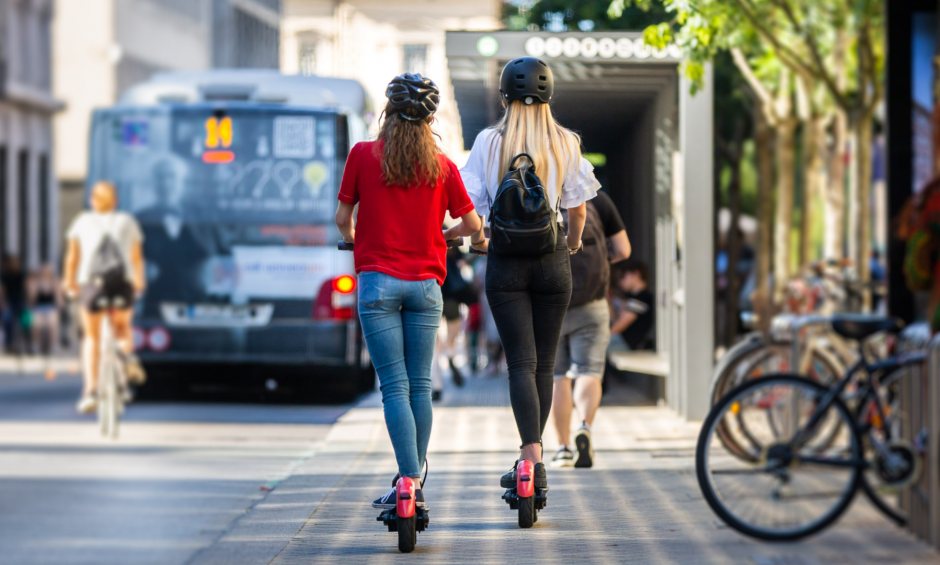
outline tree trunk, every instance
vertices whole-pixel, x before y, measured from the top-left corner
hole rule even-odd
[[[824,257],[828,259],[835,259],[844,257],[845,166],[848,137],[848,122],[846,112],[840,109],[835,112],[833,123],[833,145],[830,158],[828,183],[825,202],[825,210]]]
[[[776,206],[774,226],[774,287],[773,298],[774,304],[779,306],[784,299],[786,285],[790,278],[791,270],[791,236],[795,172],[794,168],[795,160],[794,140],[795,141],[796,120],[784,117],[776,127],[776,143],[775,152],[777,173],[776,184]]]
[[[754,309],[758,316],[758,321],[762,330],[768,330],[772,313],[770,278],[771,264],[773,253],[773,235],[772,231],[773,221],[773,133],[762,112],[758,111],[755,114],[755,147],[758,163],[758,193],[757,197],[758,215],[758,248],[756,264],[756,277],[755,294],[753,298]]]
[[[741,164],[741,139],[735,141],[737,152],[734,159],[728,159],[731,170],[731,176],[728,187],[730,215],[730,222],[727,237],[727,250],[728,254],[726,296],[726,329],[725,343],[729,346],[733,344],[737,335],[738,323],[738,295],[740,287],[738,268],[741,243],[741,239],[738,234],[741,210],[740,172]]]
[[[801,222],[801,229],[799,261],[801,268],[816,259],[813,242],[813,236],[816,219],[816,208],[817,198],[824,183],[824,172],[823,141],[825,137],[825,129],[826,119],[822,116],[813,116],[804,124],[803,139],[803,188]]]
[[[871,232],[872,228],[871,203],[872,181],[872,115],[868,113],[863,113],[856,124],[858,185],[857,189],[858,201],[858,222],[857,226],[858,252],[856,259],[859,281],[866,286],[870,281]],[[871,310],[871,293],[869,288],[863,288],[863,310],[867,312]]]

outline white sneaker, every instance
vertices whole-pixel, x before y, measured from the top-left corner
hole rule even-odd
[[[566,446],[560,446],[553,457],[551,464],[554,467],[570,467],[574,465],[574,455],[570,449]]]
[[[580,468],[589,468],[593,466],[594,452],[590,427],[584,422],[576,433],[574,441],[578,454],[573,467]]]
[[[76,404],[76,410],[81,414],[89,414],[95,412],[97,408],[98,400],[95,394],[91,394],[87,395],[83,395]]]

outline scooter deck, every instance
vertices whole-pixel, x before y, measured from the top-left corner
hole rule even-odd
[[[547,496],[548,488],[535,488],[535,509],[540,510],[547,506]],[[519,498],[516,488],[507,489],[502,497],[509,505],[512,510],[517,510]]]
[[[397,532],[397,508],[385,509],[375,520],[383,522],[390,532]],[[429,515],[430,507],[426,505],[422,507],[417,507],[415,512],[416,522],[416,531],[421,532],[429,527]]]

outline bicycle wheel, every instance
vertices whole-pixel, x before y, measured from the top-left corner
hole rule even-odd
[[[774,346],[768,343],[761,333],[753,333],[745,336],[730,349],[721,360],[715,370],[710,387],[710,397],[712,406],[718,402],[726,392],[741,382],[742,370],[745,364]]]
[[[114,353],[116,346],[111,327],[106,317],[102,322],[101,338],[101,347],[98,377],[98,408],[99,422],[103,436],[112,438],[116,438],[118,434],[118,420],[121,400],[118,385],[117,364]]]
[[[790,361],[791,350],[788,344],[773,344],[754,349],[733,366],[734,371],[729,373],[727,383],[721,391],[723,395],[736,386],[749,380],[770,374],[778,374],[785,373]],[[760,455],[760,446],[747,435],[746,421],[739,421],[738,425],[742,433],[737,435],[729,431],[725,422],[720,422],[717,431],[719,439],[729,451],[746,460],[753,461]],[[812,380],[825,384],[835,383],[838,379],[839,372],[830,359],[814,350],[809,357],[808,375]],[[833,429],[831,435],[836,436],[839,430]],[[825,447],[825,442],[818,442],[821,446]],[[738,442],[743,438],[745,442]]]
[[[835,397],[813,428],[803,430],[829,389],[811,380],[793,375],[772,375],[743,383],[731,391],[710,411],[699,436],[696,453],[696,472],[700,488],[710,507],[728,525],[749,536],[767,540],[792,540],[810,535],[828,526],[844,512],[856,494],[862,464],[862,447],[852,416],[841,400]],[[744,460],[728,450],[717,436],[717,429],[722,422],[727,430],[759,452],[753,460]],[[740,421],[746,421],[746,429],[739,428]],[[745,432],[750,436],[746,441],[743,437]],[[838,430],[833,441],[833,429]]]
[[[897,440],[901,435],[900,385],[898,381],[909,369],[903,369],[883,380],[878,392],[879,400],[885,416],[883,419],[872,399],[856,406],[856,422],[868,430],[862,437],[865,459],[869,464],[863,472],[861,480],[862,490],[873,504],[884,514],[900,526],[906,525],[909,517],[907,510],[901,505],[901,492],[903,488],[918,480],[921,474],[923,457],[910,443]]]

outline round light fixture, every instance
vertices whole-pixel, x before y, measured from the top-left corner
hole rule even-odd
[[[478,41],[476,46],[479,54],[485,57],[490,57],[496,54],[499,48],[498,41],[492,36],[483,36]]]

